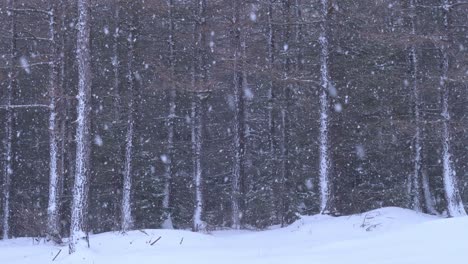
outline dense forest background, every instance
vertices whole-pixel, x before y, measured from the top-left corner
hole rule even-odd
[[[261,229],[274,224],[288,225],[302,214],[325,213],[335,215],[351,214],[386,206],[398,206],[435,214],[454,215],[456,204],[468,204],[468,151],[467,147],[468,77],[468,2],[447,0],[355,0],[351,1],[313,0],[92,0],[89,4],[91,69],[89,163],[85,220],[86,230],[94,233],[131,228],[188,228],[213,230],[227,227]],[[2,204],[2,234],[7,236],[42,236],[47,233],[50,210],[51,158],[55,154],[59,227],[62,237],[69,233],[75,171],[78,77],[77,56],[78,2],[69,0],[1,0],[0,8],[0,116]],[[130,212],[123,211],[124,199],[129,199]],[[126,213],[131,226],[121,227]],[[57,141],[54,154],[51,148],[51,137]],[[51,128],[51,111],[57,115]]]

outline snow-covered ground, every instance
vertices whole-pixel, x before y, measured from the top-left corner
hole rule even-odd
[[[376,210],[358,215],[338,217],[332,217],[320,215],[306,216],[286,228],[277,228],[261,232],[245,231],[218,231],[211,234],[200,234],[187,231],[173,230],[154,230],[134,231],[124,235],[117,233],[107,233],[90,236],[91,248],[87,249],[79,248],[77,253],[68,256],[66,247],[59,247],[43,243],[37,244],[30,238],[22,238],[5,241],[0,241],[0,264],[51,263],[55,255],[62,250],[53,263],[70,263],[117,264],[130,263],[143,264],[147,263],[182,264],[192,263],[209,264],[260,264],[333,263],[340,264],[389,263],[394,264],[413,263],[417,264],[464,263],[468,260],[468,217],[447,219],[418,213],[404,209],[391,207]]]

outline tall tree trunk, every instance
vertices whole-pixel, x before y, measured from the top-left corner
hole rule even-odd
[[[447,204],[447,209],[449,216],[462,216],[467,215],[463,205],[459,191],[456,176],[455,169],[453,165],[451,151],[451,138],[449,124],[450,120],[449,105],[449,93],[447,85],[448,71],[448,58],[447,51],[442,47],[442,65],[441,88],[442,96],[441,94],[442,112],[442,142],[443,150],[442,154],[443,168],[443,175],[444,191]]]
[[[16,85],[16,75],[15,66],[17,57],[16,38],[16,16],[15,12],[10,12],[8,16],[11,16],[10,24],[10,33],[11,37],[10,50],[10,59],[8,62],[9,66],[7,90],[6,113],[6,119],[5,124],[6,135],[5,164],[3,172],[3,213],[2,218],[3,230],[3,239],[8,239],[10,234],[9,217],[10,219],[10,198],[11,178],[13,174],[13,168],[12,164],[13,160],[12,142],[13,138],[13,111],[11,107],[12,103],[13,91]],[[6,5],[10,8],[14,8],[15,4],[14,0],[9,0]]]
[[[320,154],[319,176],[320,194],[320,213],[328,213],[329,209],[330,193],[330,168],[329,145],[329,97],[328,92],[330,84],[330,78],[328,64],[329,55],[328,32],[328,16],[329,0],[321,0],[321,10],[320,10],[322,21],[320,24],[320,32],[319,41],[321,49],[320,52],[320,72],[321,76],[320,107],[320,133],[319,140],[320,148],[319,146]]]
[[[76,156],[75,177],[73,191],[73,196],[71,212],[70,235],[69,252],[72,253],[76,251],[76,247],[80,240],[86,237],[85,228],[85,224],[87,201],[87,188],[89,173],[90,141],[89,143],[90,131],[90,114],[91,80],[90,34],[90,16],[89,11],[90,7],[89,0],[78,0],[78,11],[79,17],[78,22],[77,47],[78,75],[78,101],[77,112],[78,116],[77,120],[76,139]]]
[[[164,188],[163,207],[164,213],[163,217],[164,221],[161,227],[168,229],[173,229],[170,204],[171,196],[171,184],[173,177],[173,166],[174,142],[174,135],[175,131],[174,127],[174,123],[176,115],[176,98],[175,75],[175,59],[174,24],[173,11],[174,7],[173,0],[167,0],[169,16],[169,35],[168,39],[169,51],[170,83],[169,100],[169,114],[167,120],[167,149],[166,158],[163,160],[165,168],[164,177]]]
[[[121,0],[115,0],[114,5],[114,18],[113,16],[114,24],[113,41],[112,48],[113,58],[112,56],[113,76],[113,88],[112,86],[113,94],[113,133],[116,139],[121,139],[121,131],[120,127],[121,117],[121,112],[122,102],[120,92],[120,55],[119,57],[120,33],[121,29],[120,28],[121,20],[120,16],[121,8]],[[123,170],[121,164],[123,164],[122,153],[123,153],[121,144],[117,144],[116,149],[116,153],[117,153],[115,162],[117,166],[115,173],[115,179],[122,179],[122,172]],[[117,229],[122,229],[122,214],[120,219],[116,218],[114,221],[114,224]],[[114,203],[114,209],[116,213],[122,210],[121,204],[119,208],[119,203]],[[116,188],[120,188],[120,182],[118,180]]]
[[[281,196],[281,208],[280,206],[281,214],[281,218],[280,220],[281,226],[286,226],[287,222],[288,213],[290,204],[289,203],[289,196],[291,195],[288,191],[287,185],[288,177],[288,158],[289,152],[287,144],[288,144],[288,111],[287,102],[282,102],[284,103],[281,107],[281,130],[280,149],[281,153],[280,160],[280,180],[279,182],[281,186],[280,188],[281,190],[280,194]],[[283,93],[284,99],[286,101],[289,96],[289,91],[288,87],[284,87]]]
[[[120,110],[121,100],[119,91],[120,83],[120,79],[119,70],[120,66],[119,49],[120,25],[120,0],[116,0],[115,6],[114,21],[113,48],[112,46],[113,54],[112,61],[114,77],[113,83],[113,87],[112,87],[114,94],[113,93],[114,99],[113,103],[114,111],[114,122],[118,122],[120,119]]]
[[[59,207],[59,211],[61,212],[63,204],[61,198],[63,194],[64,190],[65,182],[65,176],[68,172],[65,163],[66,159],[67,141],[67,104],[65,90],[66,92],[68,87],[66,77],[67,77],[66,58],[65,54],[66,48],[66,26],[67,21],[64,17],[66,13],[66,0],[60,0],[60,15],[63,17],[60,20],[59,33],[60,31],[60,46],[59,65],[60,67],[59,72],[60,102],[59,106],[61,110],[62,115],[60,121],[60,126],[59,137],[60,139],[58,167],[58,174],[62,175],[59,179],[59,184],[58,193],[59,201],[58,205]],[[60,214],[59,215],[59,227],[60,225]]]
[[[280,137],[279,141],[280,159],[280,172],[278,181],[280,185],[280,213],[281,217],[280,222],[281,226],[285,226],[287,223],[288,212],[290,208],[289,197],[290,195],[287,187],[288,181],[288,161],[289,151],[288,147],[289,107],[288,108],[290,88],[288,83],[284,83],[282,86],[282,101],[280,107]],[[291,32],[290,0],[283,0],[282,6],[283,14],[285,19],[284,23],[286,24],[285,29],[283,32],[283,44],[284,42],[283,50],[286,54],[283,63],[283,71],[284,79],[288,79],[290,72],[289,44]]]
[[[409,180],[408,181],[408,192],[410,199],[409,207],[417,211],[421,211],[420,192],[421,188],[420,184],[421,180],[422,160],[422,144],[420,109],[420,99],[418,83],[418,57],[416,45],[413,43],[410,48],[410,64],[412,68],[411,70],[413,103],[413,110],[415,126],[415,132],[413,145],[414,157],[414,168]],[[410,0],[409,8],[410,8],[411,34],[414,38],[416,35],[416,13],[414,0]]]
[[[267,40],[268,54],[268,66],[270,73],[269,79],[268,100],[268,125],[269,129],[268,138],[268,142],[269,148],[271,155],[275,155],[275,148],[274,143],[275,131],[274,108],[274,103],[275,98],[274,89],[274,65],[275,61],[274,48],[274,42],[273,19],[273,4],[274,0],[270,0],[268,6],[268,36]]]
[[[203,219],[203,175],[202,160],[203,134],[203,104],[205,97],[202,85],[206,84],[207,75],[203,51],[205,43],[204,35],[206,23],[205,11],[206,1],[204,0],[197,0],[198,4],[198,9],[197,20],[195,24],[194,37],[194,58],[192,66],[192,86],[193,92],[191,110],[192,129],[191,134],[193,157],[193,181],[195,188],[195,194],[193,220],[193,231],[197,232],[205,229],[206,225]],[[197,69],[202,72],[197,75]],[[200,78],[195,77],[200,75]]]
[[[203,180],[202,175],[203,171],[201,162],[202,141],[202,135],[203,121],[201,105],[203,100],[202,95],[196,94],[193,95],[192,108],[192,138],[193,160],[193,177],[195,189],[195,203],[193,219],[193,231],[197,232],[205,228],[205,224],[202,219],[203,209]]]
[[[125,232],[131,229],[133,224],[131,209],[132,172],[133,147],[134,127],[134,74],[133,70],[134,52],[134,37],[135,39],[134,30],[135,25],[130,25],[130,33],[128,38],[129,44],[128,50],[127,67],[128,89],[129,95],[127,129],[125,143],[126,144],[125,151],[124,171],[123,178],[123,189],[121,221],[121,231]]]
[[[449,61],[448,46],[442,46],[440,50],[442,57],[442,70],[440,80],[440,86],[442,110],[441,114],[442,118],[442,142],[443,150],[442,154],[443,170],[443,181],[448,215],[452,217],[459,216],[465,216],[466,212],[459,192],[457,179],[451,155],[451,137],[450,132],[449,93],[448,81],[449,65]],[[450,4],[449,0],[443,0],[444,8],[445,6],[443,21],[448,38],[450,35],[449,31],[450,22],[449,20]]]
[[[53,55],[51,63],[50,61],[49,86],[49,95],[50,99],[49,110],[49,143],[50,151],[49,174],[49,190],[47,226],[47,236],[55,242],[61,244],[59,219],[60,215],[60,208],[59,204],[60,198],[60,185],[63,175],[60,160],[62,156],[60,154],[61,150],[60,145],[61,140],[60,136],[61,126],[61,119],[59,115],[58,103],[60,94],[59,78],[60,70],[60,44],[57,38],[58,34],[58,14],[56,5],[52,4],[49,16],[49,37],[53,47]]]
[[[241,220],[242,216],[241,205],[242,193],[241,186],[244,176],[245,144],[245,113],[244,109],[245,103],[244,93],[243,89],[246,81],[244,80],[245,74],[244,65],[242,64],[243,58],[243,47],[245,44],[240,27],[240,4],[236,1],[233,5],[233,23],[234,43],[233,74],[234,96],[235,111],[234,112],[234,158],[232,182],[232,188],[231,192],[232,198],[231,208],[232,212],[232,228],[237,229],[241,229]]]

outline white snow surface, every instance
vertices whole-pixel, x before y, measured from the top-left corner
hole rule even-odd
[[[42,242],[33,244],[33,238],[22,238],[0,241],[0,263],[35,264],[42,263],[110,263],[114,264],[133,263],[143,264],[150,263],[164,263],[237,264],[241,264],[333,263],[340,264],[413,263],[417,264],[446,263],[464,263],[468,257],[468,216],[448,219],[424,214],[401,208],[389,207],[351,216],[334,217],[321,215],[305,216],[286,228],[275,228],[265,231],[242,231],[236,230],[220,231],[204,234],[178,230],[150,230],[134,231],[124,234],[113,232],[94,235],[90,236],[90,248],[78,248],[76,253],[69,256],[67,246],[60,247]],[[54,262],[52,260],[59,250],[62,250]],[[150,244],[161,237],[154,245]]]

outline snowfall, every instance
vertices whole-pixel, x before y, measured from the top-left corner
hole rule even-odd
[[[413,263],[417,264],[446,263],[468,263],[468,217],[448,218],[428,215],[401,208],[390,207],[350,216],[334,217],[322,215],[305,216],[286,228],[274,227],[265,231],[236,231],[232,230],[218,231],[203,234],[180,230],[138,230],[123,234],[113,232],[94,235],[90,236],[90,248],[78,248],[78,252],[69,255],[66,246],[61,247],[29,238],[18,238],[0,242],[0,264],[80,263],[101,264],[109,263],[116,264],[132,263],[141,264],[149,263],[180,264],[193,263],[208,264],[258,264],[335,263],[339,264],[390,263],[394,264]]]

